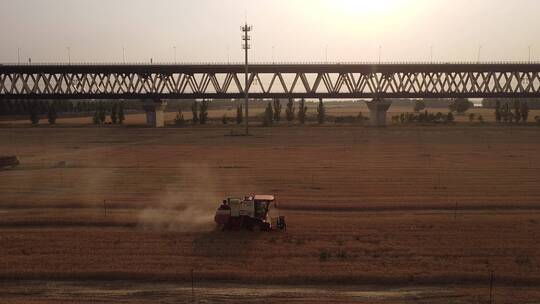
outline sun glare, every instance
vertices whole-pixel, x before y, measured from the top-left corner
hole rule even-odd
[[[338,0],[332,2],[332,5],[338,10],[344,13],[350,13],[354,14],[363,13],[369,13],[373,14],[384,13],[384,12],[388,13],[396,10],[402,1],[398,0],[381,0],[373,1],[351,0]]]
[[[398,0],[322,0],[317,1],[310,0],[299,2],[304,4],[300,9],[311,8],[305,13],[315,13],[327,20],[332,22],[329,24],[337,30],[341,30],[345,28],[351,30],[372,31],[368,28],[361,28],[354,26],[360,23],[369,23],[376,25],[383,23],[383,25],[377,27],[377,31],[383,31],[394,26],[394,24],[398,22],[409,14],[412,7],[412,1]]]
[[[320,1],[321,8],[327,12],[339,15],[363,15],[394,14],[402,8],[404,1],[402,0],[336,0],[332,1]]]

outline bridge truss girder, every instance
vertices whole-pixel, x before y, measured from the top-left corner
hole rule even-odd
[[[438,98],[454,98],[458,97],[481,98],[501,98],[540,97],[540,70],[534,69],[492,70],[472,71],[467,69],[450,71],[446,70],[436,71],[382,71],[378,70],[357,72],[353,69],[340,71],[294,71],[290,69],[283,71],[276,69],[259,71],[255,68],[249,75],[248,86],[251,98]],[[28,72],[20,71],[5,72],[0,67],[0,99],[26,99],[30,98],[51,99],[144,99],[148,98],[169,99],[184,99],[203,98],[214,99],[243,98],[244,90],[241,72],[205,69],[204,71],[176,72],[151,70],[147,72],[112,72],[59,70],[55,71],[40,71],[35,68]]]

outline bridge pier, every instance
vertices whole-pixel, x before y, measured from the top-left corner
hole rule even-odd
[[[386,126],[386,115],[388,110],[392,103],[390,100],[387,100],[376,98],[371,101],[365,101],[370,111],[370,126],[379,127]]]
[[[156,128],[161,128],[165,126],[164,111],[167,105],[167,101],[157,100],[149,100],[144,102],[143,107],[146,113],[146,117],[147,125]]]

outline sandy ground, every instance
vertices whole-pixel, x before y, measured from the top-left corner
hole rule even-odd
[[[262,296],[267,303],[290,298],[299,302],[384,302],[466,303],[487,301],[490,276],[493,272],[496,303],[532,303],[540,301],[540,186],[539,128],[535,126],[514,126],[457,124],[452,126],[393,126],[381,129],[352,126],[254,128],[252,137],[230,136],[230,128],[211,127],[154,129],[127,127],[8,127],[0,128],[1,154],[18,154],[22,164],[15,169],[0,172],[0,295],[10,303],[45,303],[122,300],[127,302],[190,301],[190,273],[193,268],[198,286],[197,299],[206,303],[251,302]],[[288,232],[255,234],[247,232],[225,233],[212,232],[212,213],[222,197],[249,193],[272,193],[277,196],[281,213],[288,218]]]

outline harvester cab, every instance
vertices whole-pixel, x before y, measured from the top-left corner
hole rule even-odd
[[[215,221],[219,230],[235,230],[248,229],[254,231],[261,231],[284,230],[286,229],[285,217],[276,214],[275,197],[272,195],[255,195],[242,198],[228,198],[224,200],[217,210],[215,216]]]

